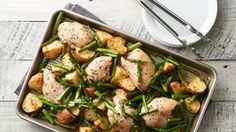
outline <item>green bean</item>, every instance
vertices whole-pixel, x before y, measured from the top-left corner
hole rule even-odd
[[[166,60],[177,66],[181,65],[173,58],[174,57],[169,56]]]
[[[189,99],[188,103],[191,104],[196,100],[197,96],[198,95],[194,95]]]
[[[142,92],[138,90],[137,90],[127,93],[127,96],[128,98],[141,94]]]
[[[168,131],[171,132],[175,130],[180,130],[178,129],[183,128],[187,126],[186,122],[185,124],[182,124],[169,128]]]
[[[74,22],[74,20],[67,18],[63,17],[62,20],[62,22]]]
[[[81,87],[81,86],[77,88],[76,94],[74,99],[78,99],[80,97],[82,88]]]
[[[112,76],[113,78],[115,74],[118,61],[117,57],[116,59],[115,57],[113,61],[112,72]]]
[[[54,64],[50,64],[52,65],[59,68],[63,71],[66,72],[70,72],[72,70],[70,68],[66,66],[59,63],[52,63]]]
[[[148,108],[145,95],[142,95],[142,99],[145,110],[144,108],[145,113],[146,112],[148,112]]]
[[[131,51],[142,46],[142,43],[140,42],[138,42],[134,44],[128,46],[127,49],[129,51]]]
[[[41,63],[39,68],[41,69],[45,68],[48,63],[49,59],[48,59],[45,57],[44,57]]]
[[[103,53],[104,55],[109,56],[115,58],[119,57],[117,56],[119,55],[108,53]]]
[[[98,82],[97,85],[98,87],[111,88],[116,88],[116,85],[109,83],[102,82]]]
[[[111,120],[111,121],[109,125],[109,130],[110,130],[117,125],[118,122],[115,120]]]
[[[158,112],[158,110],[157,109],[153,109],[155,110],[148,111],[141,113],[138,114],[141,116],[142,116],[156,112]]]
[[[158,71],[154,73],[152,77],[149,79],[148,83],[149,85],[154,83],[158,76],[160,76],[162,72],[162,70],[158,70]]]
[[[93,40],[95,41],[93,41],[86,45],[82,47],[79,51],[80,52],[81,52],[85,50],[89,49],[94,46],[97,45],[97,41]]]
[[[128,101],[128,104],[130,104],[134,102],[142,99],[142,95],[139,95],[133,98]]]
[[[187,87],[187,83],[183,77],[183,74],[179,65],[177,68],[177,73],[179,77],[182,84],[186,87]]]
[[[168,118],[167,121],[168,122],[175,122],[183,120],[181,119],[183,118],[178,118],[170,117],[172,118]]]
[[[191,127],[194,120],[194,116],[191,116],[188,121],[188,124],[185,130],[185,132],[190,132]]]
[[[70,89],[70,87],[68,87],[61,93],[62,94],[58,96],[57,99],[59,101],[60,101],[69,93]]]
[[[56,34],[60,23],[62,19],[63,15],[63,12],[59,12],[59,14],[58,15],[55,23],[52,31],[52,34]]]
[[[55,123],[55,120],[50,116],[48,111],[44,109],[43,108],[42,112],[44,115],[52,125],[53,124]]]
[[[171,94],[171,98],[175,100],[179,100],[187,96],[181,93],[173,93],[175,94]]]
[[[118,114],[118,113],[115,109],[115,108],[111,106],[111,105],[106,102],[104,102],[104,105],[114,113]]]
[[[49,39],[50,40],[48,40],[41,45],[41,47],[43,47],[49,44],[58,39],[58,36],[56,35],[52,35],[51,39],[50,37]]]
[[[114,54],[115,55],[119,55],[119,53],[115,50],[103,48],[97,48],[96,51],[103,53]]]
[[[141,75],[142,70],[141,72],[141,65],[138,61],[137,64],[137,70],[138,82],[141,82],[142,77],[141,79],[142,76]]]
[[[76,129],[76,126],[67,124],[64,124],[57,121],[55,121],[56,124],[63,127],[74,130]]]

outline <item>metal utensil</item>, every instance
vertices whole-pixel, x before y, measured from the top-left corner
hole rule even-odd
[[[138,3],[147,11],[165,28],[178,40],[180,41],[182,45],[188,49],[201,60],[208,60],[200,54],[195,48],[190,45],[187,44],[187,41],[172,28],[161,18],[145,3],[141,0],[139,0]]]
[[[211,41],[208,37],[204,35],[199,31],[195,28],[189,23],[180,17],[165,6],[156,0],[147,0],[149,1],[155,5],[156,6],[163,10],[165,12],[176,20],[183,25],[185,26],[183,27],[185,27],[194,34],[195,34],[199,37],[203,39],[204,41],[209,42]]]

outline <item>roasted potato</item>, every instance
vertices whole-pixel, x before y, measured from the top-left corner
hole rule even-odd
[[[126,78],[118,81],[118,85],[123,89],[130,92],[135,90],[136,87],[133,81],[129,78]]]
[[[51,43],[47,45],[42,48],[42,52],[45,57],[49,59],[55,59],[62,51],[64,47],[62,43],[60,41],[56,40]]]
[[[185,92],[185,88],[180,82],[176,81],[172,81],[169,85],[169,88],[175,93],[180,93]]]
[[[101,42],[101,46],[103,47],[107,45],[107,41],[111,38],[112,38],[112,35],[106,32],[98,30],[96,30],[96,33],[99,38],[100,42]]]
[[[85,109],[84,112],[84,118],[89,121],[93,121],[97,120],[97,117],[95,111],[92,109]]]
[[[41,72],[38,73],[31,77],[28,83],[28,87],[31,89],[38,91],[42,91],[43,79],[43,73],[39,73]]]
[[[28,93],[23,101],[22,105],[22,109],[27,113],[32,113],[38,111],[43,105],[43,104],[35,94],[29,93]]]
[[[163,70],[164,73],[166,74],[171,72],[174,71],[175,67],[175,65],[169,62],[165,62]]]
[[[109,122],[107,118],[103,116],[102,119],[103,117],[103,121],[102,121],[98,119],[94,121],[94,125],[97,127],[102,129],[103,130],[107,130],[109,126]]]
[[[197,113],[200,109],[201,105],[199,101],[197,100],[193,101],[190,105],[189,99],[192,97],[187,97],[189,98],[185,98],[184,101],[185,107],[188,108],[186,109],[192,113]]]
[[[117,84],[119,80],[121,80],[128,77],[128,73],[127,72],[122,66],[118,65],[116,68],[115,74],[112,78],[110,82],[113,83]]]
[[[78,48],[76,47],[74,51],[72,51],[73,56],[75,57],[77,61],[81,62],[85,62],[89,60],[95,55],[95,51],[91,50],[85,50],[80,52],[80,48]]]
[[[62,123],[68,123],[74,121],[76,119],[76,115],[75,117],[68,109],[64,109],[62,110],[58,112],[57,111],[56,118],[57,120]]]
[[[191,80],[187,87],[187,91],[193,94],[197,94],[204,93],[204,91],[205,91],[207,87],[204,81],[198,77],[196,77],[192,80]]]
[[[78,116],[79,116],[80,112],[80,109],[79,108],[75,106],[76,107],[69,108],[69,110],[73,115]]]
[[[62,58],[61,60],[62,64],[66,66],[71,70],[75,69],[75,68],[72,62],[71,63],[71,59],[69,53],[66,53]]]
[[[116,89],[114,93],[115,93],[115,95],[121,99],[127,100],[127,93],[122,89]]]
[[[97,105],[97,109],[102,110],[100,111],[105,111],[106,109],[106,107],[104,103],[102,101],[101,103]],[[94,103],[98,101],[98,99],[94,99],[93,101]]]
[[[75,72],[74,70],[74,72],[66,74],[65,77],[69,83],[73,85],[73,86],[77,86],[79,82],[79,75],[76,70]]]
[[[110,49],[116,50],[119,54],[123,55],[127,53],[127,47],[125,46],[126,42],[126,40],[120,37],[115,37],[108,39],[107,43],[107,47]]]
[[[78,132],[93,132],[93,129],[91,127],[85,126],[87,127],[79,127],[79,128]]]
[[[94,87],[90,86],[91,87],[87,87],[86,90],[87,94],[91,97],[94,97],[94,93],[96,90]]]

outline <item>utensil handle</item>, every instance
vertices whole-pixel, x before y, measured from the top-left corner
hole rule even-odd
[[[201,55],[195,48],[190,45],[188,45],[186,40],[181,36],[172,28],[162,19],[146,4],[141,0],[139,2],[141,6],[151,14],[158,22],[172,34],[177,40],[181,42],[182,45],[188,49],[201,60],[205,60],[207,59],[202,56]]]
[[[161,9],[176,20],[183,25],[190,31],[195,34],[199,37],[203,39],[204,41],[208,42],[211,40],[206,36],[204,35],[199,31],[195,28],[189,23],[170,10],[165,6],[156,0],[149,0],[152,4],[153,2],[153,4]]]

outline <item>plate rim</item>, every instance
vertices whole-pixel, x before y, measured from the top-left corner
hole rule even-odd
[[[152,37],[163,45],[171,47],[180,48],[184,47],[183,45],[179,43],[175,43],[175,44],[169,42],[162,39],[156,35],[150,26],[152,24],[149,24],[154,22],[148,22],[148,17],[150,17],[149,13],[144,9],[142,7],[142,19],[145,27]],[[209,1],[212,8],[213,8],[212,11],[212,15],[210,15],[211,19],[209,19],[203,23],[204,24],[200,27],[200,31],[201,29],[204,30],[200,32],[205,35],[208,34],[214,25],[218,14],[218,1],[216,0],[208,0],[208,3]],[[188,45],[192,45],[201,40],[201,38],[198,38],[193,41],[188,43]],[[210,23],[203,29],[202,29],[204,25],[206,24],[204,23]],[[209,18],[209,17],[210,16],[206,17]],[[192,36],[194,35],[189,35]]]

